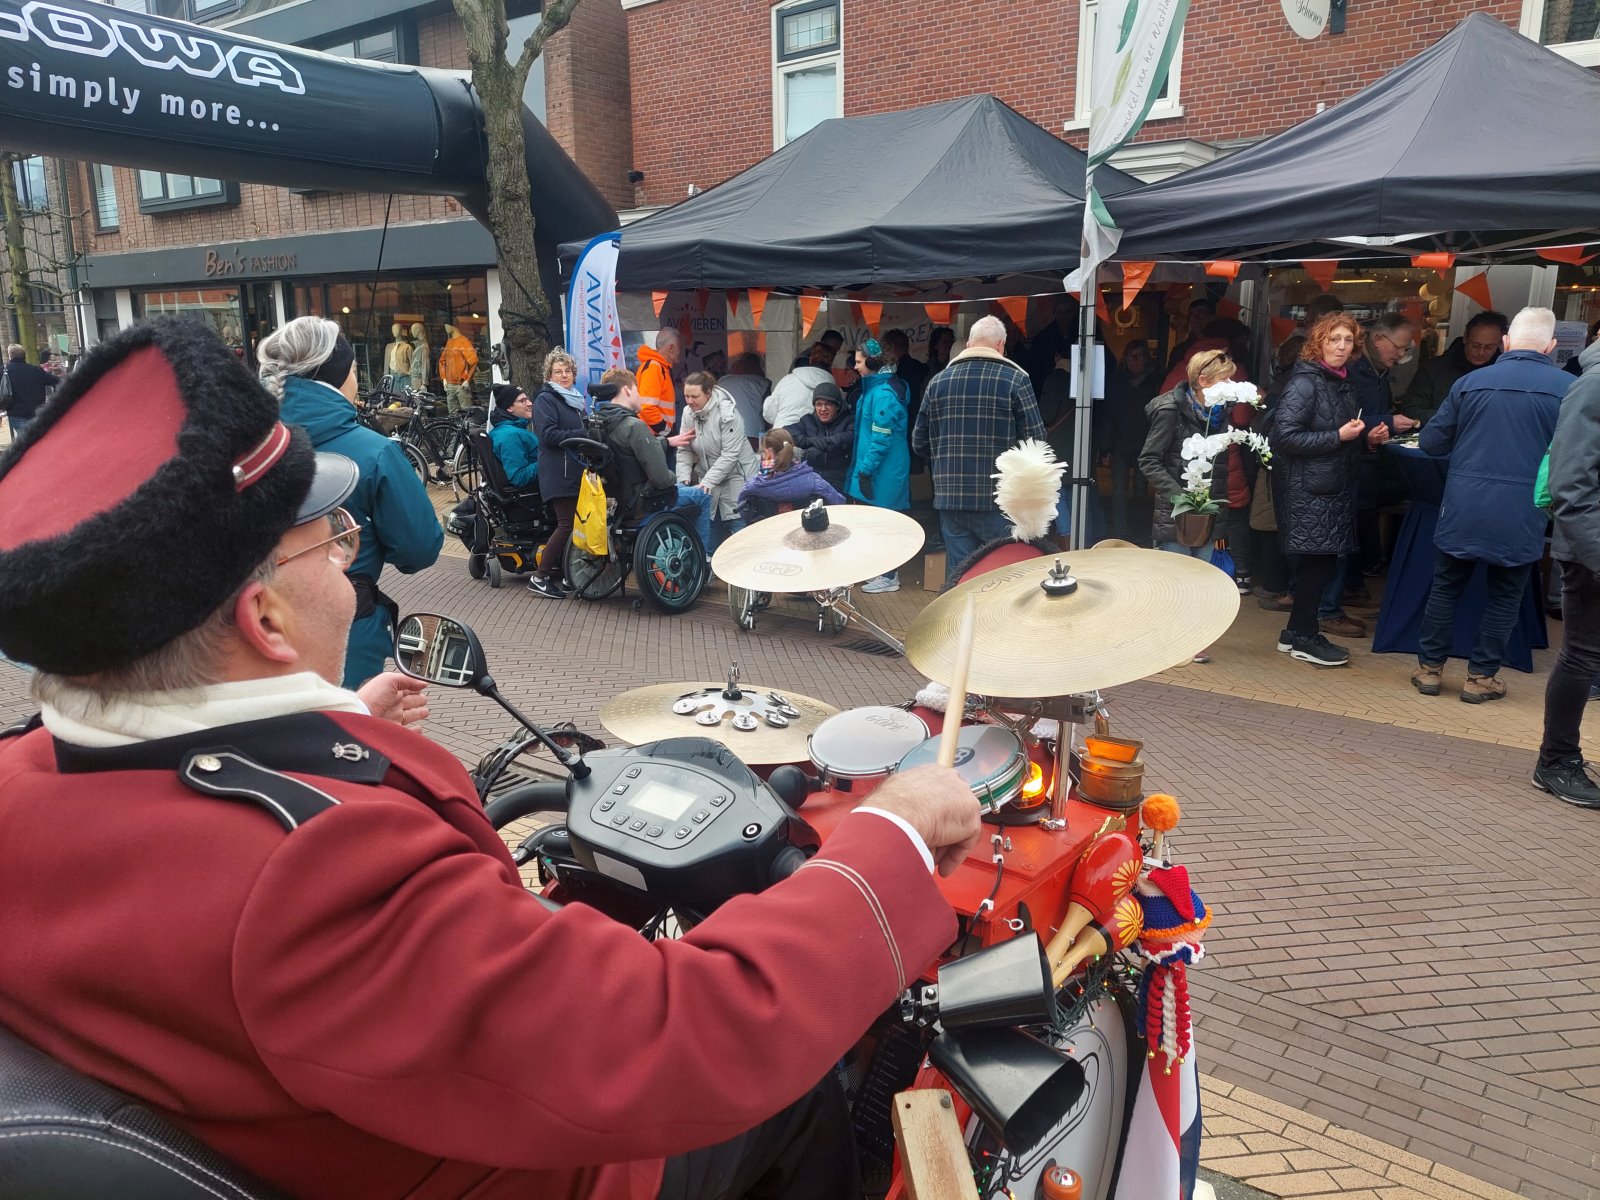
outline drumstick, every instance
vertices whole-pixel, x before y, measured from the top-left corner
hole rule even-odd
[[[970,669],[975,631],[975,599],[969,595],[959,630],[954,669],[951,678],[949,694],[936,764],[947,768],[954,766],[966,700],[966,687]]]

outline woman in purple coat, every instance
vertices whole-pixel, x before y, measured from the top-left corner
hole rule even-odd
[[[819,498],[827,504],[845,504],[845,497],[807,462],[795,460],[795,441],[785,429],[771,429],[763,436],[760,471],[746,482],[739,496],[739,502],[747,520],[757,520],[773,514],[783,504],[802,507]]]

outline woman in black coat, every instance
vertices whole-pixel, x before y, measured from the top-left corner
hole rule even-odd
[[[1349,652],[1330,643],[1319,629],[1318,612],[1321,594],[1337,567],[1340,556],[1356,550],[1356,460],[1364,451],[1367,431],[1345,367],[1361,348],[1362,333],[1354,318],[1340,311],[1317,321],[1277,401],[1272,418],[1273,489],[1283,550],[1297,559],[1297,572],[1288,627],[1279,635],[1278,650],[1319,666],[1346,666]]]
[[[570,594],[571,586],[562,578],[565,552],[573,527],[582,469],[563,449],[567,439],[589,436],[583,420],[585,397],[575,388],[576,362],[565,350],[555,349],[546,356],[543,366],[545,382],[533,399],[532,425],[539,442],[538,482],[542,500],[551,506],[558,521],[544,548],[539,565],[527,585],[532,592],[545,597],[558,599]]]
[[[855,441],[854,417],[845,412],[843,395],[835,384],[828,382],[818,385],[813,397],[813,413],[803,417],[796,424],[785,427],[796,445],[804,452],[804,460],[837,490],[844,491]]]

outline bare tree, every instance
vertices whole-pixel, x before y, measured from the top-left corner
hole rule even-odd
[[[0,198],[3,202],[4,231],[11,287],[11,305],[16,316],[19,342],[24,348],[28,362],[38,362],[37,334],[32,304],[32,287],[29,254],[25,241],[21,206],[17,192],[14,172],[16,164],[26,156],[7,151],[0,153]]]
[[[504,0],[453,0],[453,6],[463,24],[473,84],[483,107],[486,128],[488,212],[501,283],[501,313],[510,377],[527,388],[542,380],[542,361],[551,344],[549,329],[550,303],[542,288],[522,125],[523,95],[530,72],[549,38],[566,27],[580,0],[544,0],[540,22],[513,62],[507,54],[509,31]]]

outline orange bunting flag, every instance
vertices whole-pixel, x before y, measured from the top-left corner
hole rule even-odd
[[[1473,301],[1486,311],[1493,308],[1491,293],[1486,271],[1468,279],[1457,283],[1455,290]]]
[[[765,305],[771,289],[763,288],[747,288],[746,293],[750,310],[752,328],[759,327],[764,313]]]
[[[874,337],[879,337],[882,316],[883,304],[878,302],[861,302],[859,306],[861,316]]]
[[[956,305],[951,303],[928,303],[923,305],[931,322],[937,326],[951,326]]]
[[[1421,269],[1443,270],[1452,267],[1455,261],[1455,254],[1447,252],[1429,252],[1413,256],[1411,260],[1412,266]]]
[[[1333,259],[1325,260],[1305,260],[1300,264],[1304,270],[1320,288],[1324,292],[1330,291],[1337,271],[1339,260]]]
[[[1096,301],[1096,314],[1099,321],[1104,325],[1109,326],[1111,322],[1110,310],[1103,290],[1097,290]]]
[[[1297,324],[1293,318],[1285,317],[1272,317],[1270,321],[1271,340],[1273,348],[1279,346],[1296,334]]]
[[[1027,296],[1014,296],[1010,297],[997,298],[994,302],[1009,318],[1013,324],[1022,330],[1026,331],[1027,312],[1029,302]]]
[[[822,305],[822,296],[803,295],[799,297],[799,307],[802,319],[801,337],[808,337]]]
[[[1584,245],[1539,248],[1535,251],[1540,257],[1550,261],[1575,265],[1583,265],[1595,258],[1595,254],[1584,255]]]
[[[729,318],[731,318],[737,315],[739,293],[738,289],[730,289],[725,292]]]
[[[1204,267],[1205,273],[1209,276],[1234,280],[1239,273],[1241,264],[1236,260],[1214,260],[1205,262]]]
[[[1121,265],[1123,273],[1123,283],[1121,309],[1126,310],[1130,308],[1139,293],[1148,281],[1155,267],[1155,262],[1123,262]]]
[[[662,309],[670,294],[668,291],[652,291],[652,301],[656,317],[659,319]]]
[[[696,311],[704,316],[709,304],[710,288],[700,288],[695,290],[695,305]]]

